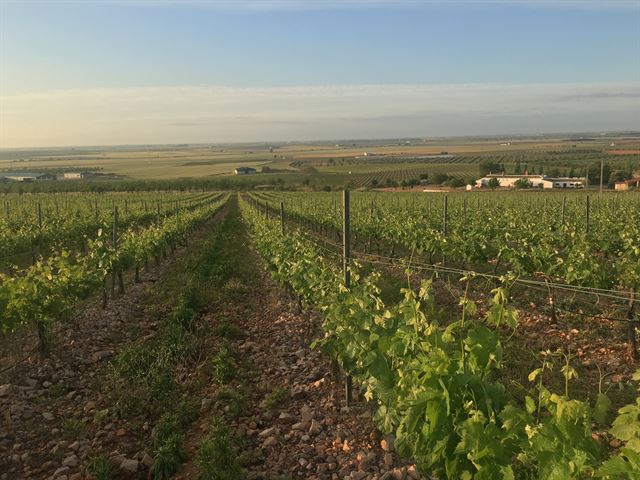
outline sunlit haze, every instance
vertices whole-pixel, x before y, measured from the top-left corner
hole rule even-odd
[[[34,147],[64,145],[233,142],[406,137],[631,130],[640,130],[640,7],[638,2],[416,1],[384,2],[380,1],[102,2],[2,2],[0,8],[1,24],[0,147]]]

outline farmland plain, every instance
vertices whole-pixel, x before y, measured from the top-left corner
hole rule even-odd
[[[531,173],[538,173],[543,167],[546,173],[553,169],[562,174],[584,175],[586,166],[605,160],[612,169],[640,169],[640,139],[634,134],[618,135],[590,136],[499,138],[465,138],[330,142],[294,143],[269,143],[217,145],[164,145],[101,147],[67,147],[25,150],[0,150],[0,173],[21,171],[52,172],[56,173],[74,170],[107,174],[123,179],[138,180],[144,179],[163,180],[191,178],[220,178],[233,175],[234,168],[241,166],[253,167],[263,173],[275,173],[288,184],[301,182],[312,185],[366,187],[392,180],[399,183],[423,175],[446,174],[469,182],[480,175],[479,164],[489,162],[503,166],[508,173],[528,168]]]

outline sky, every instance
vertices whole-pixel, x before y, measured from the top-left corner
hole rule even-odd
[[[58,1],[0,0],[0,148],[165,143],[200,143],[521,134],[564,132],[640,130],[640,0],[492,0],[344,0]]]

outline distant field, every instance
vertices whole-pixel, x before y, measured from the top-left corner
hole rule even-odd
[[[197,149],[186,147],[182,149],[168,150],[157,150],[149,149],[133,151],[109,151],[89,154],[31,155],[24,158],[0,159],[0,169],[33,171],[75,168],[85,170],[96,170],[136,179],[170,179],[188,177],[200,177],[216,175],[230,175],[236,166],[250,166],[259,168],[276,161],[268,150],[237,150],[229,152],[202,148]]]
[[[259,144],[251,145],[209,145],[88,147],[27,150],[0,150],[0,171],[60,172],[66,170],[94,171],[113,174],[125,178],[167,180],[183,178],[202,178],[231,176],[237,166],[250,166],[260,170],[264,168],[285,177],[308,178],[310,184],[369,186],[375,180],[381,184],[390,179],[398,182],[417,178],[421,175],[445,173],[453,177],[469,180],[479,175],[479,163],[488,162],[503,165],[506,171],[512,173],[517,166],[538,172],[543,166],[546,173],[551,168],[558,168],[563,173],[583,174],[586,167],[603,159],[614,169],[640,169],[640,140],[636,137],[559,138],[549,137],[512,139],[480,138],[400,141],[396,140],[376,141]]]

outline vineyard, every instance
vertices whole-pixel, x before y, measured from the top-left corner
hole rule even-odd
[[[258,245],[279,280],[287,284],[310,305],[323,311],[325,336],[317,342],[362,387],[364,396],[375,405],[377,424],[384,433],[393,433],[400,452],[416,460],[422,471],[435,473],[438,478],[585,478],[590,477],[637,478],[640,409],[637,398],[627,405],[621,404],[609,433],[629,443],[609,460],[601,438],[592,429],[607,428],[613,403],[602,387],[603,373],[598,365],[600,380],[590,385],[592,392],[578,392],[588,399],[570,398],[570,384],[579,375],[570,350],[544,351],[539,364],[526,375],[531,387],[513,396],[498,378],[505,361],[502,333],[512,339],[519,324],[518,311],[512,304],[510,290],[518,284],[546,290],[554,322],[561,322],[555,303],[559,291],[607,298],[625,307],[618,319],[628,324],[629,355],[637,361],[635,292],[640,284],[639,204],[637,198],[600,198],[593,208],[586,197],[558,198],[513,197],[498,204],[486,198],[441,199],[434,207],[433,201],[409,197],[360,194],[346,216],[336,195],[294,196],[264,194],[249,201],[256,209],[252,215]],[[398,303],[387,306],[381,294],[380,272],[403,254],[409,283]],[[456,277],[464,286],[457,314],[443,316],[434,297],[434,273]],[[346,238],[347,224],[353,227],[353,245],[362,247],[362,265],[373,264],[373,270],[350,264],[343,280],[334,243]],[[281,224],[286,212],[311,231],[278,238],[278,227],[255,212],[277,212],[280,203]],[[484,304],[475,300],[469,286],[480,276],[496,282]],[[554,392],[551,379],[556,362],[565,387]],[[411,268],[431,271],[412,286]],[[488,272],[473,269],[488,264]],[[349,258],[346,248],[341,259]]]
[[[0,436],[0,478],[189,478],[210,479],[253,478],[612,479],[640,479],[640,376],[637,340],[640,280],[640,196],[629,194],[484,193],[426,194],[364,192],[318,193],[265,192],[236,194],[159,192],[155,193],[79,193],[4,195],[0,233],[0,345],[0,408],[7,410]],[[50,428],[34,428],[44,418]]]
[[[611,155],[606,149],[586,148],[573,148],[568,146],[564,148],[552,149],[521,149],[509,147],[506,152],[495,151],[472,153],[449,153],[426,155],[397,154],[309,159],[293,161],[290,165],[295,168],[314,167],[318,173],[313,183],[334,185],[339,178],[348,188],[377,187],[393,182],[399,184],[422,178],[438,178],[445,174],[451,179],[457,179],[469,183],[481,176],[481,165],[494,165],[510,174],[519,174],[526,170],[530,173],[544,173],[556,176],[584,177],[589,167],[591,179],[598,174],[598,166],[602,159],[606,164],[607,172],[618,170],[632,172],[640,169],[640,158],[631,150],[623,155]]]
[[[174,249],[197,225],[211,216],[227,199],[221,194],[198,196],[169,195],[161,201],[159,196],[128,196],[114,195],[103,198],[84,196],[60,199],[45,195],[32,198],[5,198],[5,218],[0,226],[2,259],[7,271],[0,276],[0,307],[2,311],[1,330],[9,333],[31,323],[38,332],[39,347],[43,352],[47,347],[47,329],[51,323],[64,316],[75,303],[96,289],[101,288],[104,305],[108,298],[108,277],[113,291],[117,282],[119,292],[124,293],[123,271],[134,268],[137,282],[140,269],[152,259],[157,259],[168,248]],[[154,208],[149,212],[150,201]]]

